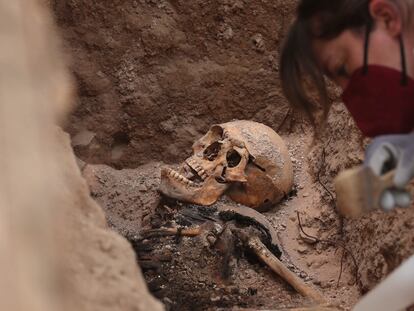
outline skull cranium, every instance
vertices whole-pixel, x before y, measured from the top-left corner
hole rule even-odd
[[[270,128],[260,123],[249,121],[234,121],[228,123],[212,126],[206,135],[193,144],[193,155],[182,164],[179,173],[169,168],[164,168],[161,173],[161,182],[160,191],[165,195],[180,200],[201,205],[212,205],[225,193],[234,201],[262,211],[279,202],[291,190],[293,183],[293,173],[292,164],[286,147],[281,137]]]

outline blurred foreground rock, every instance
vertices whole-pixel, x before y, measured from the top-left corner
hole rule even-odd
[[[19,0],[10,1],[0,0],[0,167],[0,310],[158,310],[162,310],[162,305],[150,296],[135,261],[134,253],[128,242],[115,233],[108,230],[102,210],[90,197],[88,189],[77,166],[70,144],[68,136],[56,128],[56,124],[64,119],[69,110],[69,103],[72,98],[71,82],[64,66],[50,18],[35,1]]]

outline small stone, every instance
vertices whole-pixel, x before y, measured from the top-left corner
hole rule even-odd
[[[321,281],[319,280],[314,280],[313,283],[314,285],[319,286],[321,285]]]
[[[171,305],[173,304],[173,301],[167,297],[164,297],[163,300],[164,304]]]
[[[96,73],[98,77],[102,78],[106,77],[104,73],[101,71],[99,71]]]
[[[326,289],[332,287],[332,285],[328,282],[325,281],[321,282],[320,286],[322,289]]]
[[[309,250],[308,249],[306,246],[301,246],[300,247],[299,246],[297,250],[300,254],[304,254],[308,253]]]
[[[149,189],[145,186],[147,185],[141,184],[140,183],[137,187],[137,190],[140,192],[147,192],[148,190]]]
[[[85,130],[77,133],[72,139],[72,146],[76,147],[79,146],[88,146],[96,136],[96,133],[86,130]]]
[[[252,42],[254,43],[254,48],[255,46],[256,51],[263,53],[265,50],[265,44],[264,39],[262,34],[258,33],[259,34],[255,34],[252,38]]]
[[[233,29],[229,26],[223,33],[222,35],[225,40],[229,40],[233,38],[234,34],[234,33]]]
[[[315,244],[319,241],[317,239],[310,237],[306,235],[301,232],[300,233],[300,239],[306,243],[309,244]]]
[[[319,268],[325,265],[328,262],[325,260],[315,260],[313,263],[313,267],[315,268]]]
[[[208,235],[207,238],[206,238],[210,246],[215,244],[217,240],[215,236],[211,235]]]

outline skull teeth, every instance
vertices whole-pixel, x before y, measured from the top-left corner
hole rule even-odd
[[[178,181],[191,187],[198,187],[200,186],[191,181],[177,172],[171,169],[168,169],[168,175]]]
[[[194,161],[192,160],[188,160],[188,164],[196,171],[199,176],[203,181],[207,179],[208,176],[204,169],[198,164]]]

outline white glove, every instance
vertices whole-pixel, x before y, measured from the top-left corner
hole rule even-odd
[[[381,199],[381,207],[385,210],[389,211],[397,206],[402,207],[406,207],[410,206],[411,200],[410,194],[403,188],[414,178],[414,133],[401,135],[389,135],[376,137],[367,149],[364,165],[368,166],[379,176],[392,169],[396,169],[396,172],[394,180],[395,188],[385,191]]]

